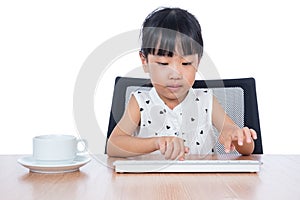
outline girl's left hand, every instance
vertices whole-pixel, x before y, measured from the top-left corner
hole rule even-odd
[[[219,142],[224,145],[225,149],[225,152],[228,153],[236,148],[240,149],[240,147],[245,146],[249,146],[246,144],[250,144],[254,141],[251,139],[257,139],[257,135],[255,130],[251,129],[247,128],[249,127],[240,128],[237,126],[226,126],[228,127],[224,127],[221,133],[219,138]],[[253,152],[249,153],[250,154]]]

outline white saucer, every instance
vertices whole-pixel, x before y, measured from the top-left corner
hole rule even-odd
[[[18,159],[18,163],[19,163],[30,170],[31,172],[42,173],[48,173],[46,174],[55,173],[62,173],[78,171],[80,167],[88,163],[88,162],[92,159],[86,156],[76,156],[76,157],[73,161],[64,163],[54,163],[56,162],[50,163],[45,163],[35,160],[32,156],[29,156]]]

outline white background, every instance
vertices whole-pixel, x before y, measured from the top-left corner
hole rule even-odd
[[[298,115],[300,111],[298,103],[299,97],[299,76],[297,72],[300,65],[299,57],[300,33],[299,20],[300,16],[299,7],[296,1],[253,0],[249,1],[231,0],[221,1],[177,1],[173,0],[165,1],[157,0],[136,2],[124,1],[63,1],[59,0],[47,1],[31,1],[12,0],[0,2],[0,8],[0,154],[31,153],[31,140],[34,135],[62,133],[78,135],[73,116],[73,92],[76,79],[83,63],[92,51],[105,41],[118,34],[135,29],[139,29],[144,19],[151,11],[160,6],[177,6],[188,10],[197,17],[202,27],[206,53],[211,57],[222,78],[252,77],[256,79],[261,128],[265,153],[269,154],[282,153],[300,153],[299,140]],[[137,54],[131,54],[116,61],[117,68],[107,71],[105,78],[99,82],[98,88],[105,88],[104,92],[95,94],[95,110],[100,127],[105,133],[108,122],[114,76],[127,74],[126,70],[140,65]]]

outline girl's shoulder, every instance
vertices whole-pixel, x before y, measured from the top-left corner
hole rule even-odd
[[[151,98],[151,92],[150,94],[151,89],[147,88],[142,88],[138,89],[133,92],[132,93],[133,96],[138,100],[147,99]]]
[[[153,96],[153,92],[152,90],[154,89],[148,88],[140,88],[138,89],[133,92],[132,91],[132,96],[134,96],[140,107],[144,106],[145,105],[150,106],[148,105],[152,105],[155,101],[154,102],[155,98]]]

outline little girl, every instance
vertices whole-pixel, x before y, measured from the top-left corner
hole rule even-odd
[[[196,90],[192,88],[198,68],[203,52],[203,43],[200,24],[194,16],[185,10],[178,8],[162,8],[154,11],[144,20],[142,31],[142,46],[139,54],[145,72],[149,74],[153,87],[150,91],[138,90],[133,93],[130,98],[123,116],[120,121],[114,129],[108,141],[107,152],[109,156],[125,157],[151,153],[157,151],[164,155],[166,159],[175,159],[184,160],[185,153],[198,154],[207,154],[212,153],[216,143],[216,139],[213,132],[213,125],[220,133],[219,140],[224,146],[227,153],[235,149],[240,153],[244,155],[252,154],[254,147],[253,139],[256,139],[256,132],[248,127],[240,128],[228,117],[210,89],[200,89]]]

